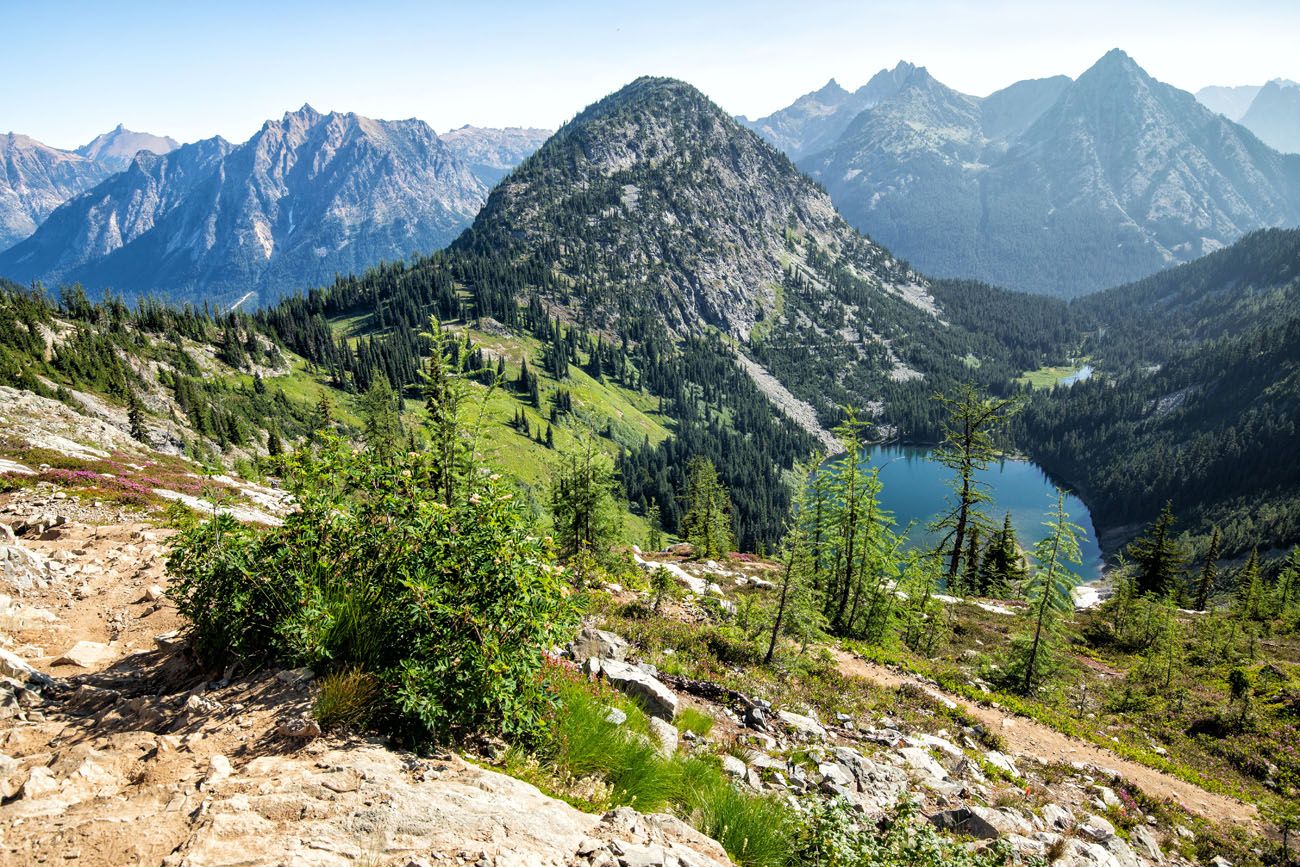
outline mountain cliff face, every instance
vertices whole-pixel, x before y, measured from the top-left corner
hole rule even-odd
[[[94,290],[109,288],[126,293],[154,293],[174,298],[227,301],[276,295],[291,287],[327,281],[337,272],[362,269],[379,261],[445,246],[473,216],[485,197],[485,186],[421,120],[377,121],[351,114],[321,114],[306,106],[278,121],[269,121],[249,141],[235,147],[218,138],[188,145],[163,156],[140,154],[127,169],[59,209],[33,236],[0,256],[0,273],[19,280],[40,279],[50,284],[77,280]]]
[[[439,137],[464,164],[488,187],[493,186],[511,170],[534,152],[552,134],[552,130],[515,127],[495,129],[467,125],[443,134]]]
[[[104,165],[80,155],[50,147],[26,136],[10,133],[0,137],[0,250],[7,248],[29,236],[44,219],[62,203],[97,183],[110,173]]]
[[[160,155],[168,153],[179,147],[179,143],[170,137],[134,132],[119,124],[114,130],[98,136],[90,142],[76,150],[77,154],[100,163],[112,172],[123,171],[138,152],[145,151]]]
[[[7,249],[30,235],[58,207],[126,166],[138,150],[165,153],[177,147],[177,143],[169,138],[133,132],[119,125],[115,130],[97,137],[88,144],[72,152],[47,146],[26,136],[11,133],[0,138],[0,250]]]
[[[1240,121],[1266,144],[1275,149],[1285,153],[1300,153],[1300,85],[1293,82],[1271,81],[1261,89]]]
[[[736,119],[782,150],[793,160],[816,153],[833,144],[857,115],[896,93],[915,69],[912,64],[900,61],[893,70],[882,70],[859,89],[851,93],[843,88],[833,79],[820,89],[802,96],[791,105],[766,117],[751,121],[742,116]]]
[[[917,69],[894,96],[856,118],[831,148],[799,163],[827,187],[839,208],[853,224],[930,273],[943,276],[970,276],[1018,289],[1068,296],[1131,280],[1225,246],[1252,229],[1300,223],[1300,158],[1278,154],[1245,130],[1197,103],[1191,95],[1154,80],[1123,52],[1112,51],[1074,82],[1062,78],[1020,83],[980,101],[954,92]]]

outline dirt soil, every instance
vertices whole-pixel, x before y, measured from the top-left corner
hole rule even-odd
[[[835,651],[839,669],[844,674],[865,679],[890,688],[910,685],[923,690],[937,699],[955,703],[988,729],[1001,735],[1012,755],[1023,755],[1051,763],[1083,763],[1113,771],[1155,799],[1170,799],[1191,813],[1212,821],[1229,821],[1259,830],[1256,808],[1227,796],[1215,794],[1169,774],[1123,758],[1112,752],[1085,741],[1068,736],[1034,720],[974,702],[945,692],[915,677],[862,659],[843,651]]]

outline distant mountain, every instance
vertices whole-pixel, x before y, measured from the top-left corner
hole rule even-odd
[[[120,123],[114,130],[98,136],[86,145],[76,149],[77,154],[99,162],[112,172],[117,172],[126,168],[137,153],[141,151],[147,151],[154,154],[163,155],[179,147],[179,143],[170,137],[134,132],[126,129]]]
[[[0,274],[24,281],[39,279],[49,284],[78,280],[94,291],[111,288],[124,293],[155,293],[176,299],[228,301],[272,297],[289,288],[329,281],[335,274],[446,245],[474,216],[487,193],[484,185],[421,120],[378,121],[351,114],[321,114],[306,106],[275,121],[268,121],[249,141],[237,146],[216,138],[188,145],[164,155],[138,154],[126,169],[55,211],[33,236],[0,255]]]
[[[793,159],[815,153],[831,145],[858,114],[894,94],[915,69],[912,64],[900,61],[893,70],[881,70],[859,89],[851,93],[843,88],[833,79],[820,89],[801,96],[793,104],[770,115],[753,121],[741,116],[736,119],[782,150]]]
[[[0,250],[5,249],[27,237],[62,203],[96,184],[111,172],[106,166],[78,154],[50,147],[24,135],[10,133],[0,137]]]
[[[1019,83],[981,100],[951,90],[917,67],[894,95],[856,117],[831,148],[798,162],[828,189],[840,210],[854,225],[928,273],[940,276],[968,276],[1017,289],[1067,297],[1125,282],[1212,251],[1257,228],[1300,224],[1300,158],[1277,154],[1248,131],[1203,107],[1191,95],[1154,80],[1118,49],[1107,54],[1075,82],[1062,78]]]
[[[1287,153],[1300,153],[1300,85],[1276,80],[1268,83],[1260,90],[1240,122],[1254,133],[1265,143],[1277,150]]]
[[[1262,87],[1258,85],[1244,85],[1240,86],[1208,86],[1196,91],[1195,98],[1209,109],[1226,117],[1235,122],[1239,122]]]
[[[488,187],[493,186],[512,169],[534,152],[551,135],[553,131],[537,128],[524,128],[514,127],[498,129],[476,127],[467,125],[443,134],[439,137],[470,169]]]

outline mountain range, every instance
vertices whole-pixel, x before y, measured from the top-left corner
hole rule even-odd
[[[123,168],[140,149],[164,154],[178,146],[172,139],[129,131],[120,126],[72,152],[54,148],[27,136],[11,133],[0,137],[0,251],[29,236],[58,206]]]
[[[1115,49],[1074,81],[1064,76],[1020,82],[982,99],[962,94],[938,82],[924,68],[903,64],[872,78],[872,106],[864,109],[827,87],[777,114],[746,124],[795,157],[799,166],[826,187],[842,214],[858,228],[931,275],[972,277],[1017,289],[1067,297],[1126,282],[1218,249],[1257,228],[1300,224],[1300,157],[1278,154],[1249,131],[1202,106],[1191,95],[1153,79],[1123,52]],[[832,143],[821,148],[825,132],[840,131]]]
[[[375,263],[445,246],[474,217],[486,197],[487,184],[422,120],[381,121],[344,113],[322,114],[308,106],[265,125],[246,143],[234,145],[218,137],[183,146],[164,155],[138,153],[128,166],[51,213],[33,235],[0,255],[0,273],[21,281],[41,280],[48,284],[78,281],[94,289],[223,302],[272,297],[290,288],[325,282],[339,272],[361,270]],[[527,145],[527,135],[478,148],[485,162],[502,162]],[[475,136],[461,135],[455,147],[475,148]]]

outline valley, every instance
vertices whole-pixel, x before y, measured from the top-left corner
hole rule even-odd
[[[464,125],[440,134],[420,119],[382,120],[308,105],[265,121],[241,143],[211,135],[187,142],[118,127],[74,151],[13,134],[0,140],[0,863],[515,867],[1289,867],[1296,863],[1300,804],[1300,156],[1290,151],[1292,93],[1286,80],[1196,93],[1165,83],[1117,48],[1077,72],[1019,81],[972,97],[909,61],[881,70],[856,90],[835,80],[754,121],[630,51],[625,64],[580,70],[591,102],[561,123],[520,105],[550,105],[584,59],[645,38],[644,25],[611,10],[580,52],[552,36],[542,65],[509,87],[460,52],[485,50],[450,14],[429,31],[427,11],[355,22],[349,45],[386,28],[384,56],[353,54],[323,37],[340,26],[328,13],[273,54],[302,59],[302,44],[322,37],[309,80],[393,118],[394,105],[518,125]],[[263,55],[267,75],[239,118],[284,100],[290,77]],[[509,46],[520,28],[547,35],[528,15],[503,20],[490,37]],[[518,67],[492,44],[492,72]],[[442,64],[432,81],[405,72]]]

